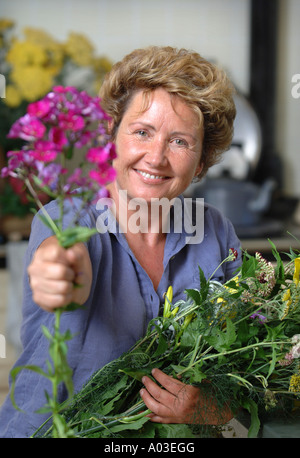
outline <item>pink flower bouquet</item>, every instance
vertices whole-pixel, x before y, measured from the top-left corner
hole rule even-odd
[[[111,161],[116,157],[115,146],[110,140],[107,129],[108,116],[101,107],[99,97],[93,98],[85,92],[72,87],[57,86],[42,99],[28,105],[27,113],[13,124],[8,135],[9,138],[18,138],[24,140],[24,145],[20,151],[8,151],[8,165],[2,169],[1,176],[18,178],[23,181],[39,207],[44,211],[44,220],[52,229],[63,246],[68,246],[68,240],[67,233],[63,234],[61,228],[51,220],[39,198],[37,190],[42,191],[51,198],[58,199],[59,205],[63,205],[64,200],[76,194],[82,198],[82,207],[107,195],[105,185],[115,178],[115,171],[111,165]],[[79,149],[85,150],[85,161],[81,166],[71,171],[67,169],[67,163]],[[82,240],[87,236],[86,232],[77,227],[76,241]],[[74,233],[72,239],[74,243]]]

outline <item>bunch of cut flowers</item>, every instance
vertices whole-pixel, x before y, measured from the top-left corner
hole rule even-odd
[[[90,204],[107,195],[106,185],[115,178],[115,171],[111,164],[116,155],[115,148],[108,133],[107,124],[110,119],[101,106],[101,100],[71,86],[56,86],[45,97],[28,105],[26,114],[20,118],[11,126],[8,137],[22,140],[22,149],[7,152],[8,163],[1,171],[1,177],[13,177],[23,184],[24,190],[33,201],[39,210],[38,215],[56,237],[62,247],[67,248],[78,242],[84,242],[97,232],[96,228],[81,227],[78,223],[79,219],[89,208]],[[52,387],[52,395],[46,394],[46,404],[42,411],[51,413],[53,419],[54,437],[65,437],[67,433],[60,412],[57,394],[59,384],[64,383],[71,397],[73,393],[72,370],[68,367],[66,342],[72,338],[70,331],[63,334],[60,331],[60,318],[62,313],[77,307],[76,303],[71,303],[67,307],[55,310],[55,323],[54,330],[43,327],[43,333],[49,341],[49,353],[50,359],[47,364],[47,372],[36,366],[21,366],[14,369],[11,374],[14,381],[20,370],[29,369],[50,380]],[[44,204],[44,195],[51,199],[56,199],[59,210],[57,220],[51,217]],[[74,219],[65,227],[65,203],[68,199]],[[84,154],[85,160],[74,169],[73,160],[80,151],[80,158]],[[80,205],[75,204],[75,199],[80,201]]]
[[[205,278],[199,267],[199,289],[186,289],[186,299],[172,304],[172,286],[166,293],[163,314],[150,322],[145,336],[139,340],[132,349],[97,371],[80,391],[66,404],[60,406],[67,427],[74,437],[128,438],[213,437],[221,432],[219,427],[205,425],[211,416],[210,405],[199,407],[199,412],[195,412],[195,418],[201,418],[201,424],[179,424],[167,425],[150,422],[148,410],[138,394],[142,386],[141,380],[144,375],[151,376],[152,368],[158,368],[188,384],[199,386],[207,399],[214,398],[214,404],[220,412],[220,424],[224,405],[229,406],[235,416],[241,410],[247,412],[250,418],[249,437],[257,437],[260,431],[261,421],[266,415],[293,415],[300,394],[300,256],[292,249],[289,254],[290,260],[284,264],[274,244],[270,241],[274,257],[274,263],[267,261],[258,253],[251,255],[244,253],[242,266],[231,280],[224,284]],[[46,422],[33,436],[52,437],[53,427]],[[224,262],[233,262],[237,254],[231,249]]]

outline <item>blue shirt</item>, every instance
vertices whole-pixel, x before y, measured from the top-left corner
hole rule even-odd
[[[62,315],[61,326],[62,331],[69,329],[74,336],[69,343],[68,360],[73,370],[73,379],[75,391],[79,390],[95,371],[133,346],[138,339],[144,335],[149,321],[158,315],[160,307],[164,302],[164,294],[171,284],[173,288],[173,303],[185,297],[184,290],[188,288],[200,288],[199,265],[207,278],[214,274],[213,279],[223,282],[231,278],[241,260],[240,243],[231,224],[218,210],[205,204],[203,213],[204,223],[203,240],[198,243],[188,243],[188,235],[182,221],[182,231],[175,231],[172,223],[166,238],[163,263],[164,271],[157,290],[154,289],[152,282],[133,254],[128,244],[124,232],[108,230],[96,234],[87,242],[93,269],[93,278],[90,296],[84,306],[72,312],[67,312]],[[47,414],[38,414],[34,412],[45,405],[45,390],[52,391],[46,379],[31,371],[23,370],[18,376],[15,388],[15,399],[22,412],[15,410],[8,396],[0,411],[0,437],[28,437],[47,419]],[[41,330],[42,323],[52,331],[55,314],[45,312],[33,302],[32,295],[25,269],[24,278],[23,311],[23,322],[21,332],[23,351],[15,366],[35,364],[43,368],[48,357],[48,342]],[[35,251],[42,241],[53,233],[35,216],[26,256],[26,267],[29,263]],[[91,206],[88,212],[80,218],[80,224],[94,228],[100,213],[95,206]],[[240,252],[236,262],[226,262],[218,269],[220,262],[227,257],[231,247]],[[57,207],[55,201],[47,205],[48,212],[55,218]],[[62,402],[66,396],[65,390],[62,386],[59,395]],[[71,213],[67,211],[65,225],[69,223]]]

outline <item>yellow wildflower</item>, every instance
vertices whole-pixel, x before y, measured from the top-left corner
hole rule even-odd
[[[7,85],[6,90],[6,96],[4,100],[5,104],[13,108],[19,106],[22,100],[21,94],[20,93],[16,86],[12,85]]]
[[[38,66],[32,66],[29,65],[25,66],[16,66],[13,70],[11,74],[11,78],[17,87],[21,94],[24,99],[30,102],[34,101],[41,97],[50,90],[53,85],[53,81],[51,73],[48,70]]]
[[[23,31],[27,41],[38,45],[43,48],[45,53],[47,57],[47,62],[45,62],[47,69],[55,76],[62,69],[64,58],[64,52],[63,45],[53,39],[51,35],[40,29],[26,27]]]
[[[20,42],[22,41],[15,41],[10,49],[7,54],[6,58],[7,62],[14,66],[27,65],[44,65],[47,61],[47,55],[43,47],[38,44],[26,41]]]
[[[295,283],[297,287],[300,279],[300,257],[297,257],[294,261],[294,266],[295,266],[293,278],[294,283]]]
[[[8,28],[12,28],[14,26],[14,22],[12,20],[5,18],[1,18],[0,21],[0,34],[3,34]]]
[[[300,373],[296,373],[291,376],[289,387],[289,391],[295,393],[300,393]]]
[[[227,317],[228,317],[232,319],[235,317],[236,313],[233,309],[232,304],[228,305],[228,301],[223,298],[224,297],[218,297],[216,302],[221,305],[218,309],[216,314],[216,318],[218,318],[222,317],[223,322]],[[229,294],[235,294],[237,291],[237,289],[230,287],[229,287],[225,284],[224,286],[226,290],[227,290]],[[235,283],[238,288],[239,284],[239,278],[240,277],[236,276],[229,281]],[[212,320],[211,325],[213,322]]]
[[[291,309],[291,305],[293,304],[292,310],[298,305],[299,293],[297,293],[298,288],[299,284],[300,268],[300,257],[298,257],[294,259],[294,269],[293,280],[294,286],[292,283],[291,287],[284,291],[282,299],[283,300],[284,308],[282,312],[281,313],[280,319],[283,320],[287,315]],[[294,297],[293,299],[292,290],[294,293],[296,287],[296,292]]]
[[[27,41],[38,44],[43,47],[47,48],[52,45],[55,41],[52,36],[48,33],[41,29],[28,27],[25,27],[23,30],[24,35],[26,40]]]
[[[67,41],[64,47],[66,53],[74,62],[76,64],[80,66],[87,66],[92,65],[94,48],[88,39],[84,35],[72,32],[70,33]]]

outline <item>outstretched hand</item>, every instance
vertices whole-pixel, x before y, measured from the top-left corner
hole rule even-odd
[[[92,269],[87,247],[82,243],[78,243],[70,248],[65,249],[60,246],[55,236],[52,236],[44,240],[36,252],[31,263],[28,268],[29,279],[35,303],[45,310],[52,312],[57,308],[67,306],[71,301],[81,305],[88,299],[92,280]],[[74,287],[75,284],[80,287]]]

